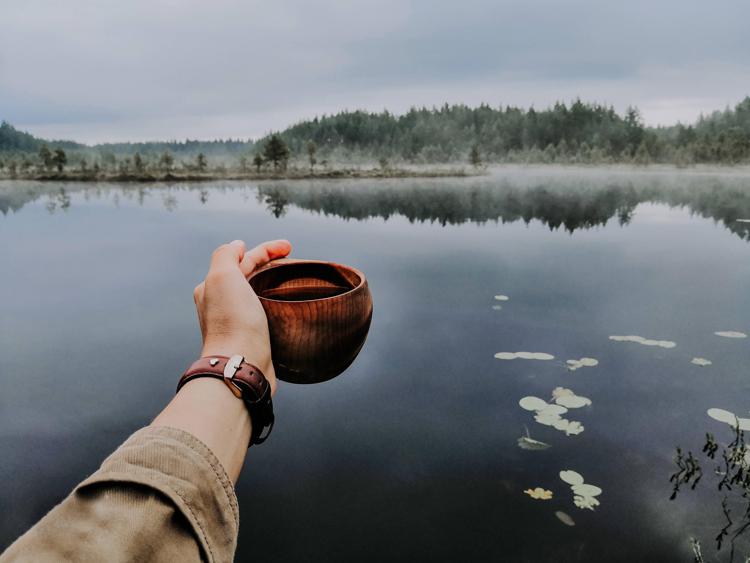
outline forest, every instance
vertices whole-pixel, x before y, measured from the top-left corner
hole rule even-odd
[[[643,166],[660,163],[684,167],[700,164],[738,165],[750,163],[750,95],[734,107],[700,117],[694,124],[663,127],[646,127],[639,111],[631,106],[621,115],[612,107],[576,100],[569,104],[560,102],[542,111],[531,108],[452,105],[414,108],[402,115],[384,112],[345,111],[300,122],[258,139],[195,140],[87,145],[69,141],[44,140],[17,129],[4,120],[0,126],[0,176],[45,178],[74,173],[82,179],[112,175],[145,179],[182,174],[202,175],[215,174],[282,175],[300,169],[310,174],[329,172],[337,167],[377,166],[382,172],[410,165],[465,164],[479,168],[485,165],[508,163],[605,164],[631,164]]]

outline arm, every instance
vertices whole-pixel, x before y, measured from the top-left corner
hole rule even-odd
[[[246,280],[253,271],[274,259],[287,256],[292,248],[288,242],[282,240],[262,244],[246,253],[243,241],[236,241],[220,247],[214,252],[210,268],[205,280],[195,288],[194,297],[203,339],[202,356],[243,354],[247,362],[259,367],[269,381],[273,395],[276,389],[276,380],[271,358],[269,334],[265,314],[259,301]],[[153,422],[151,426],[167,426],[181,429],[194,435],[209,447],[221,462],[233,481],[237,481],[246,453],[251,431],[249,416],[243,403],[235,398],[221,381],[207,377],[188,382]]]
[[[221,381],[202,378],[187,383],[150,425],[134,434],[104,462],[99,470],[77,486],[73,492],[1,555],[1,562],[78,560],[105,561],[232,561],[236,546],[239,518],[233,483],[237,480],[246,454],[251,433],[251,422],[244,403],[233,395]],[[267,321],[259,301],[245,279],[253,270],[276,258],[286,256],[292,247],[285,240],[265,243],[246,253],[244,242],[234,241],[215,250],[206,280],[195,288],[194,297],[203,339],[202,355],[244,355],[248,361],[262,370],[275,393],[276,381],[272,365]]]

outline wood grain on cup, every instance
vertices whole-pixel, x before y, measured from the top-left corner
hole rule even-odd
[[[328,380],[342,373],[355,359],[366,339],[372,316],[372,300],[367,281],[363,273],[356,269],[332,262],[284,259],[275,261],[250,275],[249,282],[259,297],[268,318],[273,360],[277,378],[294,383],[315,383]]]

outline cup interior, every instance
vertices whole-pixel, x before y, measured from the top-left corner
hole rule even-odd
[[[362,282],[360,275],[352,269],[338,264],[310,261],[312,262],[294,262],[276,265],[260,271],[250,278],[249,282],[259,297],[263,299],[278,301],[307,301],[331,298],[344,294],[358,287]]]

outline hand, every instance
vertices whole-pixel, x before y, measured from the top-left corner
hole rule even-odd
[[[215,355],[230,356],[241,353],[248,362],[260,368],[271,385],[271,393],[275,393],[277,384],[271,356],[270,340],[266,315],[257,296],[246,280],[252,272],[273,260],[287,256],[291,250],[291,244],[285,240],[265,242],[247,252],[244,241],[235,240],[216,249],[213,253],[209,270],[204,281],[194,289],[194,298],[203,339],[202,357]]]

